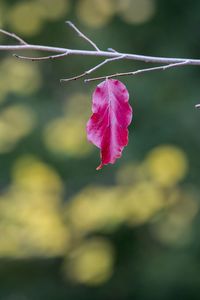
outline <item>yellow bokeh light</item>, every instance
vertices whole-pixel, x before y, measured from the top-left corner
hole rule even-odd
[[[7,20],[11,28],[15,31],[19,33],[27,36],[36,34],[41,30],[42,24],[42,20],[40,14],[40,8],[37,2],[38,1],[24,1],[16,4],[11,7],[9,12],[7,16]]]
[[[174,146],[167,145],[163,145],[156,148],[151,151],[148,155],[145,162],[148,171],[154,180],[160,184],[164,186],[170,186],[174,185],[178,182],[185,177],[188,168],[188,164],[186,156],[184,152],[180,149]]]
[[[151,182],[146,182],[137,183],[134,187],[126,188],[126,192],[123,201],[123,207],[125,218],[130,225],[138,225],[146,222],[150,220],[160,209],[164,207],[165,203],[164,195],[161,189],[156,185]]]
[[[77,16],[81,22],[88,26],[95,27],[101,27],[105,25],[111,18],[115,12],[115,6],[116,8],[115,2],[117,1],[111,0],[79,0],[77,4],[76,10]]]
[[[32,192],[37,191],[35,192],[56,193],[61,193],[63,187],[62,182],[60,178],[56,172],[48,165],[42,162],[38,159],[33,156],[24,156],[16,161],[13,168],[13,173],[12,171],[14,183],[23,188]]]
[[[62,214],[63,209],[62,206],[61,194],[63,187],[61,179],[55,171],[51,167],[32,156],[24,156],[17,160],[12,171],[12,183],[8,189],[0,199],[0,256],[22,257],[39,256],[51,256],[64,255],[70,246],[71,234],[69,229],[63,221]]]
[[[7,93],[11,92],[18,93],[22,95],[28,95],[38,90],[41,84],[41,77],[40,72],[37,65],[26,61],[18,61],[15,59],[10,57],[3,60],[0,66],[0,82],[3,82],[5,87],[4,88]]]
[[[69,97],[64,105],[63,111],[65,116],[60,118],[55,119],[48,123],[44,131],[44,141],[48,149],[52,152],[56,154],[66,155],[71,156],[78,157],[82,157],[89,154],[93,149],[90,143],[88,143],[86,135],[86,123],[88,118],[91,113],[91,96],[87,94],[81,93],[76,93]]]
[[[1,112],[0,115],[0,153],[6,152],[12,150],[13,148],[19,140],[29,134],[32,129],[34,128],[35,122],[35,116],[32,110],[25,106],[21,105],[14,105],[9,107],[8,107]]]
[[[59,154],[72,156],[77,157],[81,157],[86,155],[92,150],[92,146],[87,142],[86,134],[85,123],[78,119],[72,118],[74,119],[68,118],[70,119],[64,118],[59,118],[50,122],[46,127],[44,131],[44,140],[47,147],[51,152]]]
[[[139,24],[144,23],[148,21],[152,18],[155,13],[155,1],[153,0],[120,0],[119,2],[118,11],[121,17],[125,22],[135,24]]]
[[[191,237],[192,239],[190,228],[191,230],[191,225],[194,218],[197,214],[199,210],[199,206],[197,201],[191,196],[186,194],[179,194],[180,199],[169,210],[167,215],[153,224],[152,229],[152,233],[158,240],[164,244],[171,245],[182,245],[190,241]]]
[[[41,256],[39,255],[48,256],[63,255],[69,247],[70,233],[67,227],[62,223],[60,202],[60,200],[51,195],[36,193],[34,194],[29,191],[26,191],[17,187],[12,187],[7,193],[4,199],[0,201],[1,216],[0,227],[0,255],[5,256],[20,257]]]
[[[120,188],[92,187],[87,187],[74,197],[71,202],[67,206],[67,217],[73,229],[79,234],[84,234],[91,231],[100,230],[106,230],[108,231],[113,229],[120,224],[123,220],[124,215],[122,210],[123,204],[121,200],[121,192]],[[83,211],[87,212],[86,215]]]
[[[34,1],[38,3],[39,11],[39,12],[42,18],[53,20],[55,20],[64,16],[65,16],[69,9],[69,1],[67,0],[38,0]]]
[[[74,118],[79,118],[77,119],[84,121],[82,122],[86,122],[89,117],[91,113],[91,103],[92,101],[91,96],[90,94],[82,93],[74,93],[72,96],[68,97],[64,107],[64,112],[67,118],[73,119]]]
[[[98,285],[102,284],[108,280],[111,276],[113,271],[114,255],[113,247],[108,240],[101,238],[94,238],[90,240],[83,243],[73,251],[68,262],[67,267],[67,275],[73,280],[80,283],[88,285]]]

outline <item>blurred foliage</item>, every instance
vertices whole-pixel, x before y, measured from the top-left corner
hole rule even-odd
[[[57,61],[33,62],[17,60],[8,53],[2,53],[0,59],[0,190],[0,300],[60,300],[64,299],[77,300],[113,299],[118,300],[156,300],[199,299],[200,289],[200,253],[199,230],[200,216],[199,205],[200,165],[198,157],[200,148],[199,130],[200,124],[199,112],[194,110],[194,105],[199,102],[199,68],[191,67],[123,79],[129,90],[134,113],[133,123],[130,127],[130,143],[124,150],[123,157],[114,165],[108,166],[96,173],[100,152],[87,142],[85,128],[87,120],[91,113],[91,95],[95,85],[86,85],[77,81],[61,86],[58,79],[80,73],[100,60],[95,58],[72,57]],[[198,29],[200,4],[198,0],[189,1],[139,0],[0,0],[0,27],[15,32],[31,43],[89,49],[88,45],[64,24],[64,20],[71,20],[103,49],[110,47],[120,51],[163,56],[181,56],[198,58],[200,33]],[[145,67],[144,63],[129,62],[111,63],[98,71],[99,75]],[[0,35],[1,44],[12,43],[11,39]],[[33,52],[29,55],[40,55]]]

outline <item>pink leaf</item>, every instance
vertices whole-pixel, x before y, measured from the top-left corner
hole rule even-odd
[[[107,79],[99,84],[96,88],[93,94],[92,115],[87,124],[87,137],[89,141],[101,149],[101,162],[97,169],[97,170],[101,169],[104,165],[111,164],[115,163],[116,159],[121,157],[123,149],[128,143],[128,128],[126,128],[130,125],[132,118],[132,108],[128,102],[129,98],[128,92],[124,84],[117,80]]]

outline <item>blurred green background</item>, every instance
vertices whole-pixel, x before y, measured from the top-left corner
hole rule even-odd
[[[101,58],[69,57],[55,61],[34,62],[17,60],[10,53],[0,52],[0,252],[0,300],[129,300],[151,300],[200,299],[200,197],[200,162],[199,158],[200,144],[200,112],[193,107],[200,101],[200,89],[199,85],[200,71],[199,67],[189,67],[122,78],[130,93],[130,101],[134,111],[134,118],[130,130],[129,146],[125,148],[121,159],[98,172],[94,169],[99,163],[99,150],[87,142],[85,124],[91,113],[91,95],[96,83],[88,84],[78,81],[60,85],[59,79],[76,75],[99,63]],[[31,43],[81,49],[92,49],[63,22],[70,19],[102,49],[113,48],[119,51],[149,55],[198,58],[200,51],[200,1],[154,0],[0,0],[0,28],[16,33]],[[123,71],[131,71],[146,67],[144,63],[124,61],[110,63],[93,75],[103,75]],[[13,40],[1,35],[0,44],[12,44]],[[41,55],[29,51],[29,55]]]

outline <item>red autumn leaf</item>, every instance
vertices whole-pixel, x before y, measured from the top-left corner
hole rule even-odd
[[[128,143],[128,126],[130,125],[132,118],[132,108],[128,102],[129,98],[128,92],[124,84],[117,80],[107,79],[99,84],[96,88],[93,94],[92,115],[87,124],[87,137],[89,141],[101,149],[101,164],[97,168],[97,170],[101,169],[104,165],[111,163],[111,164],[115,163],[117,158],[121,157],[123,149]]]

